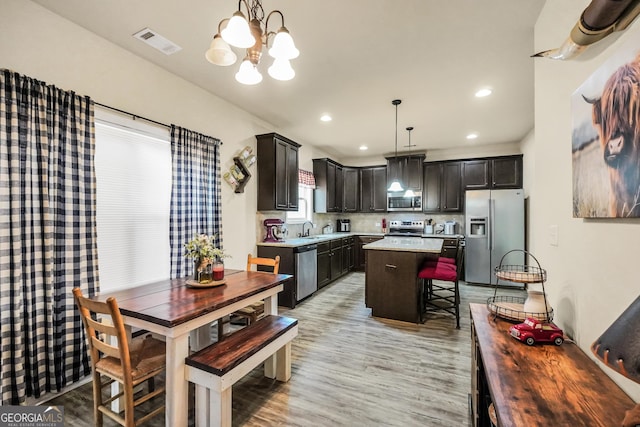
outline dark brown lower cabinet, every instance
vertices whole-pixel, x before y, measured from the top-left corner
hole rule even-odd
[[[258,257],[274,258],[280,255],[279,273],[284,274],[290,274],[295,276],[284,283],[284,289],[278,295],[278,305],[290,308],[295,308],[297,301],[295,271],[295,262],[293,248],[289,247],[265,246],[258,246],[257,253]],[[258,270],[271,271],[270,268],[262,267],[258,267]]]
[[[324,242],[317,245],[317,273],[318,289],[323,287],[330,283],[332,279],[331,272],[331,253],[330,242]]]
[[[330,253],[331,279],[334,280],[342,275],[342,239],[337,239],[330,242],[331,248]]]
[[[365,271],[365,251],[363,248],[364,245],[380,240],[384,238],[383,236],[358,236],[355,238],[354,247],[355,251],[354,256],[355,257],[354,262],[355,265],[354,268],[357,271]]]
[[[426,256],[426,253],[420,253],[397,251],[375,250],[366,250],[365,302],[365,306],[372,308],[372,316],[379,317],[415,323],[421,323],[421,288],[417,273]]]
[[[341,273],[342,275],[346,274],[354,269],[354,249],[355,251],[354,242],[354,237],[342,238],[342,269]]]

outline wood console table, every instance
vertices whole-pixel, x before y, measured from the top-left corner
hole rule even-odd
[[[472,386],[471,395],[472,424],[477,427],[491,426],[486,408],[493,401],[499,426],[575,426],[604,427],[621,426],[626,410],[634,408],[635,404],[576,344],[566,341],[560,347],[550,344],[529,346],[512,338],[509,333],[510,322],[494,317],[483,304],[470,304],[472,348]]]

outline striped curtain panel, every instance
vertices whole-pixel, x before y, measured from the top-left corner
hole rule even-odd
[[[0,328],[1,369],[0,386],[3,405],[24,403],[27,396],[39,397],[49,391],[57,391],[89,374],[90,368],[82,321],[76,311],[71,289],[78,285],[86,295],[94,295],[98,286],[98,268],[95,219],[94,130],[93,101],[7,70],[0,70],[0,309],[2,313]]]
[[[172,185],[170,216],[171,278],[187,277],[193,273],[193,261],[185,258],[184,245],[197,234],[216,235],[216,246],[222,248],[220,164],[219,152],[220,140],[173,125],[171,129]]]

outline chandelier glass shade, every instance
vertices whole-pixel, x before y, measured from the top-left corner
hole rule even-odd
[[[235,76],[236,80],[241,83],[247,85],[254,85],[259,83],[263,80],[262,74],[258,71],[256,66],[247,58],[245,58],[242,63],[239,70]]]
[[[206,59],[215,65],[226,66],[234,64],[238,56],[231,50],[231,46],[247,50],[239,70],[235,76],[236,80],[243,84],[253,85],[262,81],[262,75],[258,69],[262,55],[263,47],[267,47],[269,55],[275,60],[268,70],[269,75],[274,79],[286,81],[294,78],[295,73],[289,61],[298,57],[300,52],[295,46],[293,39],[284,24],[284,16],[280,11],[274,10],[265,17],[264,11],[260,0],[239,0],[238,9],[231,18],[225,18],[218,24],[218,32],[214,37],[205,55]],[[282,24],[278,31],[269,31],[269,19],[274,14],[280,15]],[[243,4],[246,8],[247,16],[240,10]]]
[[[237,55],[233,52],[228,44],[222,38],[219,34],[216,34],[210,45],[210,47],[207,51],[205,55],[207,60],[212,63],[217,65],[224,66],[228,66],[234,64],[237,60]]]

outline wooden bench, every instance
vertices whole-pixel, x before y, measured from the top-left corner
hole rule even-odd
[[[265,364],[265,375],[283,382],[288,381],[291,375],[291,342],[298,332],[297,319],[272,315],[267,316],[232,334],[223,340],[208,346],[185,359],[185,378],[196,385],[196,426],[231,426],[232,410],[232,385],[271,356],[276,355],[275,374]]]

